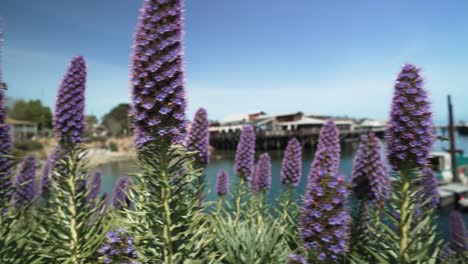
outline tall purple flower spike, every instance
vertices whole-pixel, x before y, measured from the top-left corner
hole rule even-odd
[[[1,172],[0,179],[0,189],[5,190],[11,187],[12,183],[12,179],[11,178],[13,173],[12,172],[13,160],[12,160],[4,156],[11,154],[12,148],[12,142],[11,129],[10,125],[6,124],[0,124],[0,174]]]
[[[282,184],[296,186],[299,184],[302,173],[302,147],[300,143],[296,138],[289,139],[289,141],[285,151],[283,160],[282,162],[281,175],[280,179]]]
[[[95,202],[95,201],[98,197],[101,190],[102,178],[102,173],[99,171],[97,171],[94,175],[91,181],[91,182],[88,183],[89,192],[86,199],[88,203],[91,203],[92,207],[94,206]]]
[[[306,195],[311,192],[311,187],[315,181],[319,178],[320,174],[332,173],[333,174],[338,172],[338,169],[335,164],[333,160],[333,154],[330,148],[319,148],[316,152],[311,166],[308,178],[307,186],[306,191]]]
[[[333,152],[338,163],[339,163],[340,157],[340,153],[341,149],[340,144],[339,131],[334,121],[332,120],[327,120],[325,124],[323,126],[320,131],[318,146],[317,148],[320,148],[320,146],[324,147],[331,148]]]
[[[216,186],[216,191],[219,197],[220,196],[225,196],[228,194],[229,186],[229,174],[224,170],[220,170],[218,173],[217,177]]]
[[[463,216],[461,212],[457,210],[453,210],[450,215],[450,220],[449,218],[450,226],[450,236],[449,245],[451,249],[456,250],[462,249],[464,250],[468,250],[468,234],[466,230],[465,225],[463,218]]]
[[[249,179],[249,186],[252,193],[256,193],[259,191],[258,188],[258,180],[259,176],[258,163],[253,166],[251,175]]]
[[[314,158],[311,166],[310,171],[308,178],[309,182],[317,178],[319,173],[324,172],[336,173],[339,169],[341,148],[340,146],[339,131],[335,124],[333,120],[328,120],[323,126],[320,131],[319,140]]]
[[[45,193],[49,192],[52,186],[52,183],[53,171],[55,167],[57,160],[57,148],[51,152],[51,153],[42,171],[41,180],[41,193]]]
[[[204,108],[200,108],[196,113],[193,122],[189,131],[186,146],[189,151],[197,151],[196,159],[197,163],[202,166],[206,166],[209,162],[209,124],[206,110]]]
[[[131,183],[131,182],[127,177],[123,176],[121,176],[118,180],[116,184],[113,192],[112,203],[115,209],[123,209],[130,206],[130,201],[128,197],[128,193]]]
[[[5,122],[6,116],[5,99],[5,95],[3,89],[3,77],[2,58],[3,36],[3,21],[1,16],[0,19],[0,125],[4,124]]]
[[[13,194],[13,205],[17,208],[21,208],[27,205],[32,202],[36,195],[35,188],[36,159],[32,156],[26,156],[20,165],[18,172],[16,176],[15,183],[16,188]]]
[[[368,199],[374,202],[376,205],[383,206],[388,199],[390,182],[386,166],[384,165],[381,148],[381,144],[375,134],[371,133],[368,135],[361,136],[361,142],[354,161],[352,181],[352,185],[354,192],[359,199]]]
[[[247,180],[249,179],[253,172],[255,149],[255,132],[253,127],[249,125],[245,125],[243,129],[240,138],[239,142],[237,146],[235,161],[234,170],[237,175]]]
[[[4,156],[11,153],[12,149],[12,144],[11,129],[10,125],[5,124],[6,118],[5,98],[3,87],[2,88],[3,81],[1,60],[3,40],[3,30],[2,19],[0,16],[0,174],[0,188],[3,190],[10,188],[12,184],[11,178],[12,172],[11,167],[14,162]]]
[[[348,241],[350,234],[350,229],[351,217],[345,205],[348,194],[348,189],[346,188],[343,176],[337,173],[320,173],[315,181],[313,181],[310,186],[311,190],[310,194],[306,196],[301,211],[300,230],[303,243],[305,250],[314,250],[319,261],[327,261],[331,262],[335,261],[341,256],[343,256],[348,249]]]
[[[254,184],[255,186],[254,190],[255,189],[256,191],[265,192],[270,190],[271,184],[271,161],[270,157],[268,153],[263,153],[259,158],[259,162],[258,160],[256,175]]]
[[[5,122],[6,115],[6,111],[4,103],[3,85],[3,77],[2,58],[2,49],[4,40],[3,35],[3,21],[1,16],[0,19],[0,124],[4,124]]]
[[[70,141],[74,143],[82,142],[85,125],[84,111],[85,103],[86,68],[86,63],[83,57],[79,56],[72,60],[59,88],[55,106],[54,125],[55,133],[56,137],[62,142],[66,142]]]
[[[419,181],[419,185],[422,189],[422,201],[426,201],[430,198],[430,201],[428,205],[434,208],[437,208],[440,202],[440,200],[438,190],[438,181],[432,169],[428,167],[426,167],[421,170],[421,175]]]
[[[387,153],[389,162],[395,171],[410,168],[423,168],[427,163],[434,140],[433,126],[431,108],[427,92],[425,91],[423,78],[420,75],[420,69],[410,64],[405,64],[398,76],[395,87],[389,123],[386,136],[388,149]]]
[[[140,16],[134,41],[133,50],[131,78],[132,90],[132,113],[134,117],[135,141],[137,148],[142,148],[145,144],[161,140],[165,142],[182,143],[186,129],[185,113],[186,103],[184,85],[183,54],[183,0],[168,1],[154,0],[145,0]]]

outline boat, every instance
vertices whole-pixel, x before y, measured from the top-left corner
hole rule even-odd
[[[448,184],[454,182],[454,177],[452,167],[451,157],[450,153],[446,152],[432,152],[430,159],[430,166],[435,173],[440,185]],[[468,157],[463,156],[461,153],[456,156],[456,164],[459,177],[461,183],[468,186]]]
[[[467,123],[463,123],[463,124],[457,126],[457,132],[460,134],[464,135],[468,135],[468,125]]]
[[[430,159],[430,166],[435,173],[439,186],[438,190],[440,199],[440,206],[443,207],[449,206],[455,203],[456,196],[464,200],[459,203],[463,205],[466,203],[468,208],[468,199],[464,199],[464,197],[468,197],[468,158],[461,153],[456,155],[456,163],[459,180],[459,182],[454,182],[454,178],[452,167],[451,154],[447,152],[432,152]]]

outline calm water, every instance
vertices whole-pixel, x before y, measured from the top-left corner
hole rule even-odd
[[[220,169],[224,169],[229,172],[232,186],[236,184],[238,180],[233,171],[235,153],[232,151],[213,151],[211,163],[205,171],[206,177],[206,182],[210,190],[207,198],[213,200],[217,198],[214,189],[217,173]],[[135,162],[121,162],[108,164],[99,168],[103,173],[103,182],[102,191],[111,193],[115,182],[120,175],[127,175],[133,171],[135,167]],[[282,159],[282,151],[271,151],[270,153],[272,164],[272,187],[269,196],[269,203],[275,203],[275,198],[283,192],[285,188],[280,183],[280,171]],[[342,146],[340,170],[349,179],[352,169],[352,162],[359,143],[355,143],[348,143]],[[303,177],[299,187],[297,189],[297,197],[304,193],[306,183],[304,179],[308,174],[313,155],[313,149],[305,149],[303,157]],[[439,218],[440,226],[445,236],[447,235],[448,217],[450,209],[445,209],[440,211]],[[468,136],[457,135],[457,148],[462,149],[468,156]],[[442,150],[449,147],[447,142],[437,142],[433,150]],[[468,225],[468,214],[465,214],[465,221]],[[257,153],[257,157],[262,153]]]

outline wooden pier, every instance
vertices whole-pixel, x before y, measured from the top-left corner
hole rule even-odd
[[[256,148],[262,150],[284,150],[290,138],[295,137],[299,140],[304,148],[312,148],[317,144],[320,131],[320,128],[315,128],[311,129],[307,129],[272,131],[256,130]],[[236,149],[240,136],[241,131],[236,131],[228,133],[210,132],[210,145],[216,149]],[[359,141],[361,136],[370,132],[374,133],[379,137],[383,138],[384,134],[384,128],[380,128],[376,129],[361,129],[357,130],[340,129],[340,138],[342,142]]]

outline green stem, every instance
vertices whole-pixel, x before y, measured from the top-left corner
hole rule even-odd
[[[223,204],[223,200],[224,198],[225,197],[221,196],[219,198],[218,196],[217,207],[217,214],[216,212],[217,217],[220,217],[221,216],[221,212]]]
[[[237,226],[238,221],[240,220],[241,212],[241,204],[243,192],[244,184],[245,182],[244,177],[241,176],[238,188],[238,191],[235,203],[236,208],[235,209],[235,220],[234,222]]]
[[[68,168],[70,169],[69,174],[70,176],[68,180],[68,184],[70,189],[70,195],[68,196],[69,202],[68,201],[69,206],[70,218],[70,245],[71,263],[79,264],[80,262],[78,255],[78,245],[77,222],[77,216],[76,193],[76,173],[75,175],[76,170],[74,164],[76,163],[69,161]],[[73,154],[70,156],[73,157]]]
[[[258,219],[257,224],[261,224],[263,221],[263,217],[264,211],[263,213],[264,207],[264,191],[260,191],[259,193],[258,210]]]
[[[409,242],[409,235],[411,224],[408,220],[408,212],[410,205],[410,183],[409,174],[406,170],[402,170],[401,174],[402,186],[401,193],[402,191],[402,201],[400,209],[400,221],[399,225],[400,239],[399,243],[400,249],[399,255],[400,263],[403,264],[407,263],[407,258],[406,260],[405,255]]]
[[[163,164],[163,168],[161,177],[162,177],[164,184],[161,189],[161,195],[163,203],[164,220],[163,227],[163,238],[165,247],[164,258],[164,263],[169,264],[173,264],[172,240],[171,225],[172,227],[171,212],[169,201],[170,196],[169,183],[169,179],[167,173],[168,162],[165,154],[164,153]]]
[[[247,216],[250,218],[255,219],[257,219],[258,209],[258,205],[257,207],[258,202],[258,198],[256,194],[255,194],[252,189],[250,193],[249,192],[248,203],[248,212]]]
[[[376,212],[376,216],[375,229],[377,232],[377,237],[379,237],[380,232],[378,232],[380,227],[381,221],[381,211],[382,209],[379,205],[376,209],[375,214]]]
[[[291,202],[292,189],[290,184],[288,184],[287,189],[285,200],[283,207],[282,221],[285,225],[287,222],[287,218],[289,214],[289,206]]]

